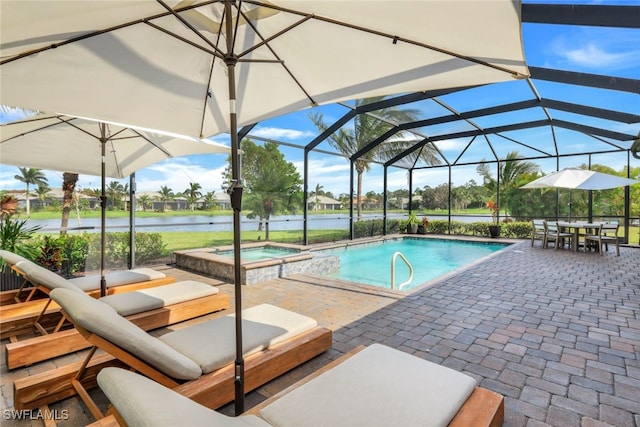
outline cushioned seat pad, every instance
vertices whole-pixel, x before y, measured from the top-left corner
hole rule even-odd
[[[218,288],[200,282],[188,280],[147,289],[125,293],[110,295],[99,299],[113,308],[116,312],[122,316],[126,316],[164,307],[195,299],[217,294],[219,292]]]
[[[139,268],[130,270],[114,271],[107,273],[105,276],[107,287],[114,287],[152,280],[162,279],[166,277],[164,273],[148,268]],[[100,275],[91,275],[69,279],[70,282],[84,291],[92,291],[100,289]]]
[[[375,343],[344,362],[275,401],[260,411],[260,416],[272,425],[278,427],[309,426],[355,427],[360,426],[447,426],[475,387],[476,382],[473,378],[453,370]]]
[[[190,399],[176,393],[143,376],[118,368],[105,368],[98,375],[97,379],[100,387],[130,426],[174,427],[178,426],[201,427],[270,427],[268,423],[256,416],[229,417],[200,405]]]
[[[205,374],[235,361],[235,323],[234,314],[208,321],[163,335],[160,340],[197,363]],[[316,327],[317,323],[314,319],[285,309],[266,304],[262,304],[248,309],[243,310],[242,322],[243,326],[243,346],[244,354],[248,355],[267,348]]]
[[[187,357],[173,349],[115,312],[111,307],[95,299],[80,291],[71,291],[67,289],[54,289],[50,294],[51,298],[61,306],[67,315],[71,317],[75,323],[88,331],[96,334],[138,357],[150,365],[176,379],[192,380],[200,377],[202,372],[198,365]]]

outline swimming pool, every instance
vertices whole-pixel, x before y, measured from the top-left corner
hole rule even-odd
[[[413,267],[414,275],[412,282],[401,290],[408,290],[465,266],[506,247],[504,244],[438,239],[404,238],[331,249],[321,252],[338,256],[340,260],[340,270],[331,276],[339,279],[387,288],[391,289],[391,261],[394,253],[398,252],[402,253]],[[396,288],[408,279],[410,275],[408,266],[398,257],[396,261]]]

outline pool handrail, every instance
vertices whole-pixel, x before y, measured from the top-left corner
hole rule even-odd
[[[394,290],[395,288],[395,266],[396,260],[398,256],[402,259],[409,268],[410,275],[408,280],[402,283],[398,286],[398,290],[402,290],[403,286],[407,286],[412,283],[414,273],[413,268],[411,264],[407,259],[401,252],[398,251],[393,254],[391,262],[391,289]]]

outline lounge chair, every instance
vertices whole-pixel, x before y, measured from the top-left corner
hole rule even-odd
[[[138,374],[118,368],[107,368],[98,373],[97,382],[113,406],[108,411],[114,425],[127,425],[131,427],[157,427],[181,425],[214,427],[223,426],[283,427],[314,426],[458,426],[501,426],[504,419],[503,397],[496,393],[477,387],[474,379],[466,375],[397,350],[378,344],[373,344],[332,364],[321,372],[304,379],[240,416],[232,418],[204,407]],[[99,425],[109,425],[107,420]]]
[[[107,286],[107,294],[111,294],[152,287],[175,282],[174,278],[169,277],[164,273],[145,267],[128,270],[121,270],[109,272],[105,275]],[[25,278],[20,288],[0,292],[0,305],[28,302],[32,300],[45,298],[48,293],[47,288],[38,287],[37,284],[32,284]],[[73,284],[93,296],[100,296],[100,275],[89,275],[68,279]],[[23,263],[37,264],[15,253],[0,249],[0,257],[17,275],[25,276],[17,264]],[[21,297],[23,293],[28,291],[27,296]]]
[[[85,278],[66,279],[28,260],[24,260],[16,263],[13,268],[24,276],[26,280],[34,286],[32,293],[38,290],[47,297],[3,306],[0,315],[0,337],[5,338],[32,332],[35,328],[44,335],[50,327],[59,328],[60,324],[56,325],[53,319],[61,319],[57,305],[52,304],[48,296],[49,292],[57,287],[69,286],[87,293],[96,298],[100,297],[98,277],[98,291],[94,290],[94,279],[89,277]],[[174,283],[175,279],[150,269],[139,269],[125,272],[113,272],[110,277],[110,283],[117,285],[109,289],[108,295],[113,295],[151,288],[162,285]],[[136,276],[138,280],[132,282]]]
[[[134,323],[145,330],[153,329],[187,320],[227,308],[229,304],[229,295],[220,293],[218,288],[201,282],[187,280],[157,287],[102,297],[100,301],[110,306],[121,316],[126,316]],[[62,330],[64,317],[56,303],[54,308],[44,307],[41,313],[48,313],[34,319],[34,311],[25,310],[20,314],[15,311],[22,303],[5,307],[0,323],[3,334],[14,334],[19,331],[28,330],[32,331],[35,323],[41,331],[48,332],[45,328],[50,323],[55,323],[54,331],[36,337],[20,340],[14,340],[6,345],[7,367],[13,369],[83,349],[90,346],[75,329]],[[27,278],[38,283],[45,283],[53,289],[64,288],[86,296],[82,291],[63,278],[35,264],[21,265]],[[13,317],[7,317],[5,311],[13,312]],[[46,321],[44,327],[40,322]]]
[[[216,408],[234,400],[235,320],[234,315],[225,316],[173,331],[159,338],[150,335],[126,319],[120,316],[109,306],[82,293],[63,288],[53,290],[50,295],[62,308],[65,315],[85,339],[93,345],[85,360],[14,381],[14,403],[17,410],[32,409],[78,394],[96,418],[101,418],[102,414],[90,397],[86,389],[95,385],[95,377],[102,368],[109,366],[127,366],[178,392],[210,408]],[[250,391],[329,349],[332,344],[332,331],[318,326],[316,321],[306,316],[266,304],[243,310],[243,345],[245,354],[246,390]],[[98,347],[107,354],[94,354]]]

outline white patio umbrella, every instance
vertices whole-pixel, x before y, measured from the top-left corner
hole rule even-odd
[[[640,181],[594,171],[578,168],[566,168],[559,171],[551,173],[535,180],[521,187],[523,189],[548,188],[563,188],[571,190],[600,190],[616,188],[640,183]],[[569,218],[571,221],[571,191],[569,193]]]
[[[616,188],[640,183],[640,181],[584,169],[576,168],[566,168],[559,171],[551,173],[535,180],[521,187],[522,189],[545,188],[559,188],[588,190],[600,190]]]
[[[196,136],[231,133],[232,160],[230,193],[234,212],[236,343],[236,412],[243,412],[243,372],[241,316],[240,219],[242,186],[239,172],[237,127],[320,104],[380,95],[480,85],[528,76],[521,39],[519,0],[467,1],[277,0],[273,1],[195,0],[159,0],[67,2],[3,0],[0,22],[2,57],[0,61],[1,104],[59,112]]]
[[[153,164],[169,158],[197,154],[230,153],[230,148],[223,145],[190,137],[182,137],[161,132],[128,127],[62,115],[41,114],[18,121],[0,125],[0,163],[10,165],[101,176],[101,294],[106,295],[106,270],[104,250],[105,244],[105,212],[106,208],[105,177],[122,178]]]

